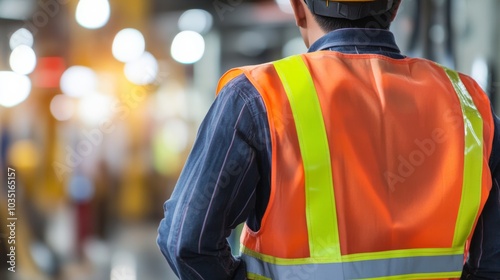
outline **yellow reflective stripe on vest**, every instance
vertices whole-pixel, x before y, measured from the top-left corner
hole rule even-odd
[[[482,178],[483,158],[483,120],[471,96],[462,82],[458,73],[447,68],[443,67],[450,80],[453,85],[461,104],[465,131],[465,147],[463,184],[461,202],[456,224],[453,245],[454,247],[461,246],[465,243],[473,228],[472,228],[480,207],[481,201]]]
[[[341,256],[343,262],[357,262],[373,260],[392,259],[411,257],[443,256],[458,255],[464,256],[464,248],[460,247],[461,248],[422,248],[412,249],[394,250],[370,253],[362,253],[346,255]],[[270,264],[287,266],[288,265],[315,264],[321,264],[332,263],[326,259],[321,260],[309,258],[299,258],[289,259],[276,257],[255,252],[241,244],[241,253]],[[461,262],[463,262],[462,258]]]
[[[360,261],[340,263],[314,263],[294,265],[286,265],[272,264],[243,253],[242,257],[249,271],[254,275],[259,275],[273,280],[282,279],[299,279],[306,280],[329,279],[333,280],[338,279],[425,279],[446,278],[456,278],[460,277],[462,270],[463,258],[463,254],[436,256],[416,256],[386,259]]]
[[[311,75],[301,56],[294,56],[273,63],[285,89],[292,111],[296,127],[303,162],[305,177],[306,215],[309,239],[310,257],[319,259],[326,258],[335,262],[340,262],[341,258],[336,209],[330,158],[329,145],[319,100]]]
[[[266,277],[252,273],[247,273],[247,279],[252,280],[273,280],[270,278]]]

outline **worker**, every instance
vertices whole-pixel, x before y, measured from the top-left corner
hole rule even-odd
[[[308,48],[308,53],[261,65],[230,70],[220,80],[216,99],[201,126],[193,148],[171,197],[164,205],[165,217],[160,224],[157,243],[173,270],[182,279],[282,279],[286,280],[381,279],[500,279],[500,219],[499,170],[500,148],[499,121],[492,111],[488,98],[473,79],[431,61],[401,55],[389,28],[400,4],[400,0],[304,0],[291,0],[296,23]],[[237,225],[243,222],[241,256],[233,256],[226,238]]]

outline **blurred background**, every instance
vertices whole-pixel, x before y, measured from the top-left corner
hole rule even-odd
[[[288,0],[194,0],[184,1],[162,0],[0,0],[0,175],[1,179],[0,204],[0,279],[87,279],[135,280],[176,279],[156,246],[156,229],[163,215],[162,204],[170,195],[193,142],[200,122],[213,101],[218,77],[234,66],[259,63],[306,51],[292,17]],[[402,51],[408,55],[431,59],[473,76],[487,92],[496,108],[500,60],[499,0],[404,0],[400,13],[392,27]],[[7,166],[16,169],[16,273],[7,272],[7,254]]]

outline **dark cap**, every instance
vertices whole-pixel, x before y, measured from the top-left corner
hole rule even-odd
[[[318,15],[336,18],[355,20],[370,16],[383,14],[390,10],[396,0],[305,0],[311,12]]]

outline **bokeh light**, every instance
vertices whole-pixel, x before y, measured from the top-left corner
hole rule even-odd
[[[483,90],[487,90],[488,88],[488,83],[490,75],[490,73],[487,60],[483,58],[476,58],[473,63],[471,76],[473,77]]]
[[[29,47],[33,47],[34,39],[33,35],[28,29],[24,28],[20,28],[12,34],[11,39],[10,37],[9,45],[11,49],[12,50],[21,45],[25,45]]]
[[[81,97],[87,94],[92,92],[96,90],[97,84],[97,74],[91,69],[87,67],[81,66],[72,66],[66,70],[63,74],[61,78],[60,85],[62,91],[69,96],[74,97]]]
[[[293,9],[289,0],[275,0],[279,7],[282,11],[289,14],[293,14]]]
[[[241,33],[238,38],[236,42],[236,49],[243,55],[252,57],[256,57],[264,53],[269,46],[268,40],[261,32],[253,31],[247,31]]]
[[[181,31],[192,31],[197,32],[203,34],[209,31],[213,24],[213,19],[212,15],[208,12],[204,10],[200,9],[192,9],[184,12],[180,17],[178,22],[178,26]]]
[[[36,241],[29,245],[31,255],[33,256],[33,260],[36,264],[39,267],[45,271],[55,271],[57,268],[57,262],[53,253],[48,247],[47,245],[38,241]]]
[[[189,127],[186,122],[179,119],[174,119],[167,121],[162,130],[162,136],[164,140],[172,150],[173,152],[178,153],[182,152],[186,149],[189,142]]]
[[[203,57],[205,50],[205,41],[203,37],[198,33],[193,31],[182,31],[174,37],[171,48],[171,54],[174,59],[178,62],[184,64],[190,64],[194,63],[198,61]]]
[[[131,253],[124,251],[116,252],[112,257],[112,261],[111,265],[112,265],[110,273],[110,280],[116,280],[118,279],[123,280],[137,280],[137,261],[135,257]]]
[[[78,23],[83,27],[89,29],[97,29],[103,27],[108,21],[110,17],[110,5],[108,0],[80,0],[77,6],[76,13],[76,19]]]
[[[68,193],[71,198],[76,202],[85,202],[90,200],[93,196],[95,192],[95,188],[93,183],[88,177],[80,175],[74,175],[71,179],[68,185]]]
[[[126,28],[118,32],[114,39],[112,47],[112,52],[114,57],[118,60],[122,62],[129,62],[137,59],[144,53],[145,49],[145,41],[144,37],[141,32],[135,29],[130,28]]]
[[[90,126],[98,125],[108,120],[112,115],[112,107],[114,99],[110,96],[95,92],[90,94],[85,95],[80,101],[78,108],[78,115],[82,121],[86,124]]]
[[[181,154],[186,149],[189,144],[190,129],[187,123],[181,119],[170,119],[165,124],[161,130],[157,131],[153,138],[153,156],[154,167],[159,173],[167,175],[172,175],[181,167],[179,159]]]
[[[14,143],[10,148],[8,152],[8,158],[10,163],[17,168],[27,170],[31,170],[38,166],[40,162],[40,154],[38,149],[35,143],[31,140],[21,140]]]
[[[133,61],[126,63],[124,70],[125,75],[128,80],[133,83],[137,85],[146,85],[154,82],[158,74],[159,68],[158,62],[152,54],[148,52],[144,52],[139,58]]]
[[[54,96],[50,104],[50,111],[54,118],[60,121],[66,121],[72,118],[75,112],[75,104],[74,100],[66,95],[62,94],[61,94]]]
[[[27,76],[19,74],[14,72],[8,71],[0,71],[0,105],[6,107],[13,107],[21,103],[27,99],[30,94],[31,90],[31,80]]]
[[[37,60],[36,55],[32,48],[26,45],[19,45],[11,53],[9,62],[10,62],[11,69],[15,72],[19,74],[26,75],[32,73],[36,66]]]
[[[188,98],[188,94],[182,84],[177,81],[171,81],[163,85],[157,91],[150,100],[151,104],[151,115],[158,121],[162,122],[170,118],[174,118],[178,117],[189,118],[189,111],[193,109],[192,106],[194,104],[189,104]]]

